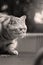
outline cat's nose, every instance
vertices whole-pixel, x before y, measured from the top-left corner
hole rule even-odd
[[[26,26],[23,30],[23,33],[26,33],[27,32],[27,28]]]
[[[22,31],[24,33],[26,33],[27,29],[24,28]]]
[[[24,28],[20,28],[20,30],[22,33],[26,33],[26,30],[28,29]]]

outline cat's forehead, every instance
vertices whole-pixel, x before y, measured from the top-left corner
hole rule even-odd
[[[22,23],[23,22],[24,24],[26,17],[27,16],[23,16],[21,17],[14,17],[14,21],[18,23]]]

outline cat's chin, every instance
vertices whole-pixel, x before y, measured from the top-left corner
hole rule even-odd
[[[26,37],[27,34],[25,33],[18,35],[22,38]]]
[[[28,35],[25,33],[21,33],[23,34],[18,33],[20,34],[14,34],[14,37],[18,37],[19,39],[19,37],[22,38],[26,37]]]

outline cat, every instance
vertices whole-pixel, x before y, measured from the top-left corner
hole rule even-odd
[[[16,49],[18,45],[18,39],[23,38],[26,33],[27,29],[27,27],[25,23],[26,17],[25,15],[21,16],[22,17],[9,16],[5,14],[1,13],[0,14],[0,48],[1,48],[5,49],[3,50],[6,51],[11,54],[15,54],[18,55],[18,51]]]

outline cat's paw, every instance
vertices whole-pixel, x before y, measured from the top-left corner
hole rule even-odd
[[[12,52],[14,55],[18,55],[18,51],[17,50],[13,50]]]

